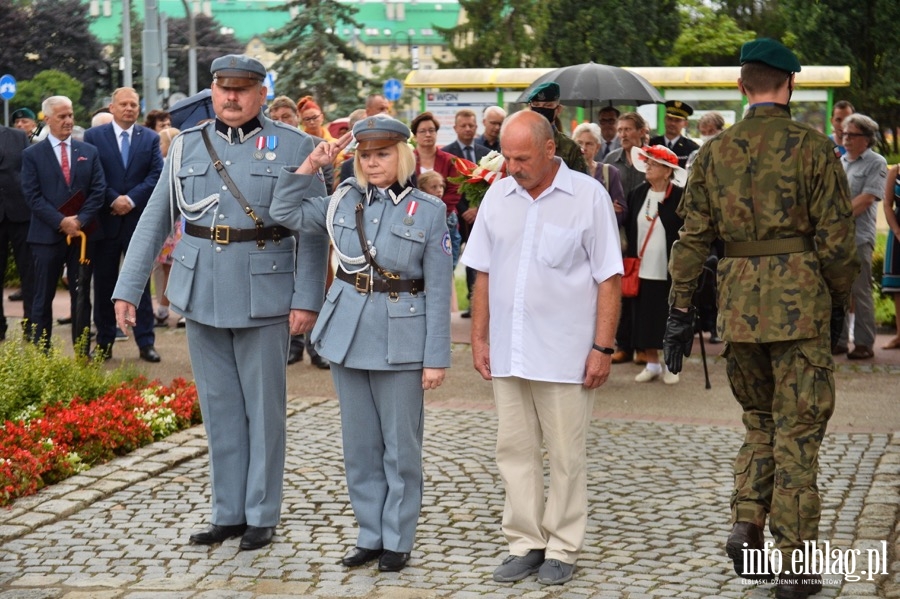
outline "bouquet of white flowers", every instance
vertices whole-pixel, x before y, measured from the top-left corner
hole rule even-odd
[[[466,200],[470,208],[478,208],[488,188],[496,180],[506,175],[504,157],[499,152],[491,151],[476,164],[461,158],[455,158],[455,166],[460,175],[455,177],[449,177],[448,181],[459,185],[459,192]]]

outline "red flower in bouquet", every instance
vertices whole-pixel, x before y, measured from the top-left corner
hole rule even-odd
[[[499,152],[491,151],[476,164],[462,158],[455,158],[455,166],[460,175],[456,177],[449,177],[448,181],[459,185],[459,192],[466,200],[470,208],[478,208],[487,190],[493,182],[507,175],[504,158]]]

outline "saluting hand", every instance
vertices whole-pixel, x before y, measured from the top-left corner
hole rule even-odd
[[[296,174],[307,175],[314,174],[319,168],[333,163],[338,154],[349,144],[352,139],[352,132],[347,132],[337,140],[330,142],[323,141],[319,143],[295,172]]]

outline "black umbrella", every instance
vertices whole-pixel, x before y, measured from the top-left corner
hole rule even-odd
[[[211,94],[211,90],[207,88],[199,93],[181,100],[171,107],[169,111],[172,126],[182,130],[195,126],[201,121],[216,117],[212,107]]]
[[[560,104],[589,108],[592,113],[595,106],[608,103],[610,105],[616,104],[635,105],[661,103],[665,101],[656,89],[643,77],[631,71],[618,67],[590,62],[585,64],[573,65],[559,68],[547,73],[536,80],[518,97],[517,102],[526,103],[536,87],[547,82],[556,82],[561,88]]]
[[[90,261],[86,256],[87,245],[87,239],[83,230],[74,235],[67,236],[67,244],[71,245],[72,239],[80,236],[79,270],[75,279],[76,302],[75,309],[72,315],[73,343],[77,343],[84,334],[86,346],[82,350],[87,356],[90,343],[89,339],[91,322],[90,293],[89,287],[91,275],[89,267]],[[71,274],[69,273],[69,284],[72,285]]]

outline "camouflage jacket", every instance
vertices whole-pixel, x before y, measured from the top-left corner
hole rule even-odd
[[[573,140],[557,129],[554,129],[554,140],[556,144],[556,155],[562,158],[568,167],[572,170],[588,174],[588,169],[582,153],[579,147]]]
[[[815,241],[815,250],[768,256],[722,258],[718,266],[718,330],[726,341],[761,343],[816,337],[828,331],[832,301],[844,305],[859,268],[847,181],[831,140],[803,123],[792,121],[787,107],[775,105],[759,105],[751,108],[741,121],[703,145],[694,163],[678,213],[686,220],[670,255],[669,269],[673,280],[669,304],[688,308],[711,243],[717,238],[730,242],[806,237]]]

